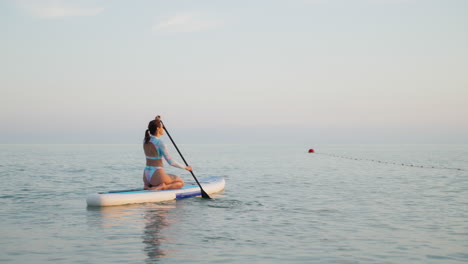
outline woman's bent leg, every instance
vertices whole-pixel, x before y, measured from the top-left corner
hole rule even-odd
[[[146,182],[144,178],[145,184],[145,188],[150,187],[147,189],[156,190],[179,189],[184,186],[184,181],[179,177],[175,175],[171,174],[166,174],[163,169],[159,169],[154,172],[154,173],[151,179],[151,187],[147,186],[146,187]]]
[[[170,183],[166,182],[166,189],[179,189],[183,187],[184,185],[184,181],[178,176],[171,174],[166,174],[168,175],[170,179]]]
[[[167,189],[166,186],[167,185],[163,182],[156,186],[152,185],[148,182],[146,177],[144,173],[143,176],[144,186],[144,190],[163,190]]]
[[[157,186],[154,186],[148,189],[151,190],[165,190],[167,189],[167,185],[166,187],[165,183],[162,183]]]
[[[184,184],[180,182],[174,182],[174,183],[167,185],[166,184],[165,190],[170,189],[178,189],[182,188]]]

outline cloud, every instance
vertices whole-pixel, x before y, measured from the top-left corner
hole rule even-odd
[[[75,5],[73,5],[69,2],[57,0],[40,1],[28,0],[16,0],[17,6],[33,16],[43,18],[61,18],[65,17],[88,16],[94,16],[100,13],[104,8],[90,7],[82,7]]]
[[[180,13],[166,19],[158,23],[153,26],[153,32],[197,32],[210,30],[215,28],[221,25],[219,21],[202,17],[201,15],[193,13]]]

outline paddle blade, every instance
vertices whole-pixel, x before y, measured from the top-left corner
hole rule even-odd
[[[203,190],[201,190],[201,191],[202,198],[209,199],[213,199]]]

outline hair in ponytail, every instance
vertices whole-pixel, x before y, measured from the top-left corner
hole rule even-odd
[[[149,129],[146,129],[145,133],[144,142],[147,143],[149,142],[150,138]]]
[[[160,116],[156,116],[156,117],[154,120],[150,121],[148,125],[148,129],[145,131],[145,135],[144,139],[145,143],[148,143],[151,135],[155,135],[158,127],[161,127],[162,125],[160,118]]]

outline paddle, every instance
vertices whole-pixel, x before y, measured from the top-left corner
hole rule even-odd
[[[175,147],[185,164],[187,167],[188,165],[188,164],[180,151],[174,141],[170,135],[170,134],[162,121],[161,122],[166,133]],[[193,171],[190,171],[193,177],[200,188],[202,197],[207,199],[211,199],[211,197],[205,192],[197,179],[194,174]]]

